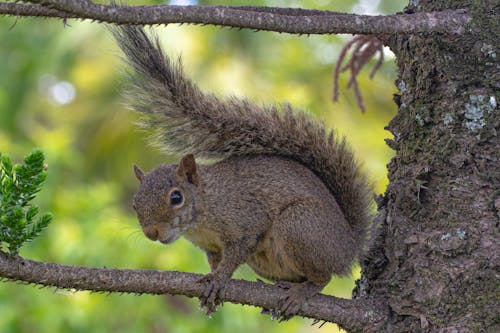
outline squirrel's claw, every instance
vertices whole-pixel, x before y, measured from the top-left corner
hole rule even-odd
[[[309,298],[317,294],[321,288],[308,281],[301,283],[293,283],[284,281],[280,281],[275,284],[279,287],[287,290],[287,295],[278,303],[278,307],[275,311],[271,311],[272,315],[276,318],[281,322],[286,321],[296,315]]]
[[[303,302],[289,295],[281,303],[279,312],[280,314],[279,322],[281,322],[286,321],[292,317],[297,314],[301,307]]]
[[[224,281],[219,278],[213,274],[209,273],[197,281],[197,283],[205,284],[204,285],[203,295],[199,297],[200,299],[200,307],[205,308],[206,310],[206,315],[209,316],[213,313],[217,311],[217,305],[222,304],[221,296],[223,293],[225,285]]]

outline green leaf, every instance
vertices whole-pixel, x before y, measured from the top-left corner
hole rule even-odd
[[[41,190],[42,185],[47,176],[47,172],[44,168],[44,153],[39,149],[35,149],[25,157],[23,165],[13,165],[8,155],[4,154],[0,154],[0,238],[0,245],[6,242],[9,253],[17,255],[23,243],[31,241],[37,237],[48,226],[52,219],[51,213],[45,213],[36,221],[36,217],[39,213],[39,208],[30,202],[34,199],[36,193]]]
[[[12,164],[10,158],[7,154],[2,154],[1,158],[1,167],[7,176],[13,175],[12,174]]]
[[[29,224],[31,222],[36,215],[37,215],[39,210],[37,206],[30,206],[26,214],[26,218]]]

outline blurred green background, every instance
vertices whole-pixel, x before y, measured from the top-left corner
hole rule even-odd
[[[54,212],[54,221],[41,236],[21,249],[21,255],[31,259],[85,266],[176,270],[203,273],[210,271],[203,253],[183,239],[166,247],[150,241],[142,235],[130,203],[137,185],[131,166],[135,163],[148,170],[160,163],[177,161],[175,156],[164,156],[147,144],[146,135],[135,126],[136,115],[127,110],[120,93],[125,84],[124,71],[116,45],[101,24],[69,20],[67,27],[59,20],[0,17],[0,151],[9,153],[16,163],[35,146],[46,151],[49,172],[46,184],[36,200],[42,210]],[[369,67],[361,73],[359,80],[367,110],[364,115],[358,109],[352,91],[345,88],[349,75],[345,72],[340,79],[340,102],[331,103],[332,71],[341,46],[352,36],[302,36],[221,28],[171,25],[167,28],[155,28],[162,37],[166,49],[172,54],[181,54],[188,73],[205,89],[228,95],[247,96],[260,103],[272,103],[287,100],[313,114],[348,138],[380,194],[387,184],[385,166],[393,153],[383,142],[390,134],[382,129],[397,112],[392,97],[396,75],[393,59],[387,54],[385,63],[373,81],[368,79]],[[0,332],[238,332],[316,332],[319,328],[310,326],[311,320],[298,318],[279,324],[260,314],[257,308],[225,304],[210,320],[198,308],[198,300],[177,296],[156,296],[110,295],[64,291],[0,282]],[[172,1],[177,4],[206,4],[292,6],[371,14],[396,12],[403,8],[405,1],[326,1],[276,1]],[[349,297],[359,272],[355,270],[350,278],[334,278],[323,292],[341,297]],[[234,277],[254,280],[256,276],[248,266],[242,266]],[[338,332],[334,324],[325,324],[320,332]],[[131,5],[147,2],[129,1]]]

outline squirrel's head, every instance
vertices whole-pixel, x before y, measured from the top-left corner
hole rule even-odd
[[[133,205],[144,233],[149,239],[167,244],[176,240],[185,232],[195,225],[198,212],[196,199],[200,199],[201,195],[200,184],[200,178],[193,154],[184,156],[178,165],[162,165],[148,173],[144,173],[140,168],[134,165],[134,172],[141,184],[134,198]]]

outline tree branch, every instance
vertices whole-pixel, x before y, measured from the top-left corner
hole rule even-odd
[[[0,15],[22,16],[35,17],[60,18],[78,18],[78,16],[54,9],[48,8],[41,5],[35,4],[23,4],[7,2],[0,2]]]
[[[169,271],[96,268],[63,265],[51,263],[39,262],[13,256],[0,251],[0,277],[14,281],[21,281],[59,288],[81,290],[135,293],[142,294],[178,294],[190,297],[199,297],[203,291],[202,285],[196,282],[203,276],[198,274]],[[299,311],[299,315],[306,317],[338,323],[342,327],[353,332],[361,332],[379,327],[387,320],[387,306],[385,302],[365,299],[361,300],[340,299],[331,296],[319,295],[310,300],[304,308]],[[240,280],[231,280],[225,288],[224,301],[240,304],[246,304],[271,309],[275,308],[279,301],[284,295],[283,290],[278,287],[260,282],[252,282]]]
[[[7,2],[0,2],[0,14],[23,16],[37,16],[88,19],[110,23],[125,24],[138,24],[143,25],[177,23],[205,24],[242,28],[247,28],[297,34],[330,34],[339,33],[362,34],[401,34],[425,32],[437,32],[453,34],[461,34],[471,19],[469,14],[462,10],[453,10],[438,12],[374,16],[338,13],[326,11],[285,8],[259,7],[244,6],[240,7],[218,6],[174,6],[170,5],[154,6],[125,6],[96,4],[85,0],[31,0],[32,4],[22,4]]]

